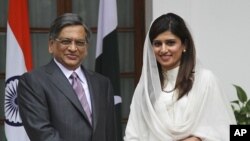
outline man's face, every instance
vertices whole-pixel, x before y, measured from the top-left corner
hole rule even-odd
[[[68,69],[73,70],[74,70],[81,65],[82,61],[84,60],[87,55],[87,51],[88,45],[86,39],[87,34],[86,33],[83,26],[79,25],[73,25],[71,26],[67,26],[63,28],[58,36],[59,37],[54,40],[51,40],[49,43],[49,53],[50,53],[54,56],[56,60],[62,64],[62,65]]]

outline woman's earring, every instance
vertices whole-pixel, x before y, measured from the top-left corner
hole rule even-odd
[[[186,49],[184,49],[183,51],[185,54],[186,50]]]

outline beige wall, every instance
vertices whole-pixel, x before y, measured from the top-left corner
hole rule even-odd
[[[235,90],[232,85],[233,84],[240,85],[248,93],[249,98],[250,96],[250,43],[249,45],[250,37],[250,1],[244,0],[236,1],[238,0],[146,0],[146,10],[152,10],[151,17],[150,14],[146,15],[146,26],[148,27],[152,19],[153,19],[164,13],[173,12],[183,17],[189,26],[195,41],[198,57],[204,66],[212,70],[225,84],[226,92],[230,94],[230,99],[233,100],[236,98]]]

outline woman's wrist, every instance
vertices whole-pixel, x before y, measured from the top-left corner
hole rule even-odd
[[[194,136],[190,136],[184,139],[178,141],[202,141],[202,139],[198,137]]]

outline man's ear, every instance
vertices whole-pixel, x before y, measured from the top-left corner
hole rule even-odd
[[[53,53],[54,40],[51,40],[51,38],[48,42],[48,49],[49,53]]]

